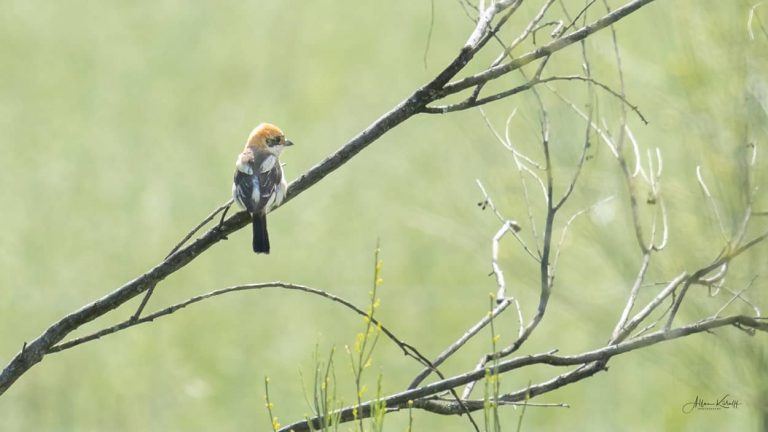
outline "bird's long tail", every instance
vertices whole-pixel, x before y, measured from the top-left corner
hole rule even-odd
[[[253,251],[256,253],[262,253],[269,254],[270,250],[270,245],[268,236],[266,215],[262,213],[253,214],[252,220],[253,234]]]

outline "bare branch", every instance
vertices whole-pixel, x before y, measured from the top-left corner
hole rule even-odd
[[[480,7],[480,14],[475,29],[465,44],[465,49],[478,50],[490,37],[490,25],[495,16],[506,9],[514,6],[516,9],[522,2],[522,0],[499,0],[492,3],[491,7],[485,8]]]
[[[222,221],[228,210],[234,202],[232,198],[224,204],[216,209],[205,218],[197,225],[178,243],[174,247],[168,254],[165,259],[167,259],[177,251],[204,226],[210,222],[218,214],[222,212]],[[139,306],[134,314],[131,318],[132,320],[136,320],[140,318],[141,314],[153,292],[155,287],[153,284],[146,292]]]
[[[506,148],[512,152],[514,162],[517,169],[527,210],[527,214],[531,229],[532,235],[536,244],[538,255],[535,255],[519,235],[515,232],[512,233],[518,241],[523,245],[524,249],[535,261],[540,262],[540,257],[541,253],[538,247],[538,233],[532,211],[532,205],[524,173],[526,173],[535,179],[540,187],[546,203],[546,187],[543,180],[525,163],[533,164],[536,169],[544,169],[541,165],[535,162],[515,149],[509,137],[509,126],[512,115],[508,116],[505,131],[505,138],[503,139],[498,135],[481,108],[479,111],[487,125],[497,138]],[[487,196],[487,194],[480,184],[482,192]],[[502,222],[507,219],[501,218]]]
[[[472,338],[476,335],[511,304],[510,300],[504,299],[489,313],[484,316],[481,320],[467,330],[462,337],[452,344],[435,359],[431,363],[435,367],[439,366],[468,342]],[[425,368],[415,377],[408,387],[408,389],[414,389],[432,373],[433,368]]]
[[[588,82],[597,86],[618,99],[633,111],[644,124],[649,124],[647,118],[643,115],[638,106],[633,104],[620,92],[615,91],[609,86],[599,81],[589,77],[585,77],[578,75],[569,75],[565,76],[557,76],[548,78],[553,81],[579,81]]]
[[[462,407],[456,400],[438,398],[428,399],[417,399],[414,403],[413,407],[437,414],[442,415],[460,415],[466,411]],[[527,402],[509,401],[502,399],[491,399],[485,400],[463,400],[462,402],[469,411],[476,411],[484,409],[489,402],[501,406],[522,406],[542,408],[570,408],[570,405],[563,403],[535,403]]]
[[[335,152],[300,176],[289,185],[283,205],[287,203],[343,165],[368,146],[389,131],[419,113],[432,103],[444,97],[499,77],[539,59],[546,58],[636,11],[654,0],[635,0],[616,10],[607,14],[593,23],[509,62],[491,68],[481,73],[457,80],[449,84],[467,65],[520,4],[522,0],[497,0],[481,10],[476,26],[465,45],[450,62],[430,81],[416,90],[388,112],[384,114]],[[52,324],[14,356],[0,374],[0,394],[4,393],[16,380],[37,363],[73,331],[115,309],[137,296],[154,288],[167,277],[184,267],[211,247],[232,233],[246,226],[250,221],[248,213],[243,211],[235,214],[205,232],[201,236],[185,246],[177,249],[165,259],[149,270],[99,299],[90,303],[67,315]],[[545,257],[542,261],[542,266],[546,264],[548,256],[547,241],[552,232],[549,222],[545,231]],[[496,27],[492,27],[492,21],[503,12],[508,12],[498,19]],[[134,321],[140,321],[138,312]],[[210,221],[205,219],[201,226]],[[548,200],[551,206],[551,193]]]
[[[606,144],[613,155],[618,158],[619,154],[616,145],[606,131],[594,122],[590,120],[590,117],[579,109],[573,102],[564,97],[551,86],[547,86],[548,91],[549,90],[565,103],[569,106],[569,108],[586,121],[587,121],[590,126],[598,135],[605,144]]]
[[[727,232],[725,228],[724,222],[719,210],[719,209],[704,180],[701,173],[701,166],[697,164],[696,171],[696,177],[701,188],[706,198],[710,208],[719,226],[721,235],[726,243],[729,241]]]
[[[512,231],[513,227],[509,221],[506,221],[493,237],[492,242],[492,274],[494,274],[497,282],[497,292],[496,297],[499,301],[507,297],[506,292],[506,284],[504,278],[503,272],[498,264],[499,244],[504,235],[508,232]]]
[[[751,248],[763,241],[765,241],[768,237],[768,232],[764,232],[753,239],[734,249],[729,255],[729,259],[731,260]]]
[[[413,357],[426,366],[430,367],[431,363],[412,346],[396,336],[388,328],[384,326],[367,312],[356,306],[352,303],[340,297],[322,290],[306,286],[276,281],[275,282],[239,285],[217,290],[204,294],[196,296],[153,313],[136,320],[130,319],[100,331],[53,346],[48,350],[47,354],[63,351],[137,325],[152,322],[159,318],[170,315],[190,305],[215,297],[231,293],[276,288],[303,292],[319,296],[340,304],[369,320],[373,324],[379,326],[384,334],[398,346],[407,355]]]
[[[596,0],[591,0],[584,2],[586,3],[573,19],[566,8],[563,0],[560,0],[559,3],[564,13],[566,18],[571,22],[564,26],[560,31],[560,35],[566,32],[572,28],[576,25],[579,18],[584,17],[584,24],[586,21],[586,13],[590,7],[594,4]]]
[[[435,12],[434,5],[434,0],[430,0],[430,19],[428,27],[428,32],[427,34],[425,47],[423,56],[423,60],[425,71],[428,67],[427,60],[428,54],[429,52],[433,29],[434,29],[434,16]]]
[[[529,22],[526,27],[520,35],[508,45],[492,64],[491,67],[497,66],[499,64],[521,43],[530,36],[537,27],[550,7],[551,7],[555,0],[547,0],[542,6],[537,14]]]
[[[479,108],[478,111],[489,129],[503,146],[508,150],[531,166],[539,170],[543,169],[542,165],[528,157],[516,149],[511,140],[509,130],[511,121],[516,114],[517,110],[513,110],[511,114],[507,118],[505,125],[505,133],[503,139],[493,126],[482,108]]]
[[[227,211],[233,204],[235,200],[231,199],[224,204],[220,206],[212,212],[207,216],[186,235],[184,237],[168,254],[166,257],[166,259],[175,253],[191,238],[204,226],[212,220],[217,215],[222,212],[225,216]]]
[[[631,174],[631,177],[636,177],[640,175],[644,181],[650,183],[652,174],[646,173],[642,165],[642,159],[640,155],[639,147],[638,143],[633,134],[628,124],[624,124],[624,129],[625,135],[621,135],[628,137],[632,148],[635,161],[635,165],[634,170]]]
[[[755,275],[746,287],[738,292],[734,292],[726,287],[723,287],[723,289],[731,294],[736,298],[740,299],[744,303],[754,310],[754,316],[762,316],[762,312],[753,302],[746,298],[743,294],[747,289],[749,289],[754,282],[759,276]],[[717,317],[721,311],[714,316]]]
[[[768,37],[768,31],[764,26],[758,15],[756,15],[756,10],[764,3],[760,2],[751,7],[748,15],[747,26],[747,30],[750,40],[755,40],[753,29],[753,21],[757,21],[757,23],[760,29],[765,36]]]
[[[722,312],[726,309],[738,298],[740,298],[746,302],[747,304],[752,305],[751,303],[743,299],[742,294],[749,289],[757,278],[757,276],[753,276],[753,277],[746,286],[737,292],[733,294],[731,298],[713,315],[713,318],[718,318]],[[756,312],[760,312],[757,309]]]
[[[644,320],[668,297],[690,276],[687,272],[683,272],[674,279],[653,299],[627,323],[623,326],[619,332],[614,332],[615,335],[612,340],[617,342],[622,340]]]
[[[492,80],[518,69],[538,59],[549,56],[556,52],[573,44],[606,27],[655,0],[634,0],[604,16],[593,23],[519,57],[507,63],[499,65],[482,72],[445,85],[442,91],[444,95],[453,94],[475,86],[480,83]]]
[[[452,112],[461,111],[481,106],[524,92],[538,85],[558,81],[579,81],[588,82],[597,86],[618,98],[632,109],[645,124],[649,123],[637,106],[632,104],[624,97],[608,86],[594,79],[575,75],[568,76],[554,76],[540,79],[536,76],[524,84],[515,87],[495,94],[478,99],[475,94],[461,102],[449,105],[439,106],[429,106],[424,108],[422,112],[430,114],[444,114]]]
[[[599,201],[586,208],[583,209],[576,212],[568,219],[566,223],[563,227],[561,233],[560,239],[558,243],[556,248],[556,252],[552,264],[552,271],[555,272],[564,241],[566,237],[568,231],[571,225],[578,217],[587,212],[601,205],[602,204],[612,200],[615,197],[611,196]]]
[[[612,341],[615,341],[619,339],[621,334],[628,334],[626,333],[632,329],[625,330],[625,325],[629,317],[630,312],[634,306],[641,285],[644,279],[650,263],[651,252],[649,251],[643,254],[641,265],[630,292],[630,294],[620,318],[615,327],[612,336]]]
[[[756,318],[739,315],[715,319],[709,319],[667,331],[658,331],[639,338],[572,356],[558,356],[547,353],[520,357],[499,362],[494,368],[500,374],[535,364],[540,364],[560,367],[575,366],[583,366],[575,371],[560,376],[551,381],[538,385],[526,387],[528,390],[505,395],[503,400],[507,402],[521,401],[548,392],[590,376],[604,368],[595,366],[607,361],[613,357],[645,347],[691,335],[733,325],[768,333],[768,322],[764,322],[766,318]],[[333,414],[342,423],[356,419],[370,417],[374,403],[380,403],[390,410],[398,410],[408,407],[408,402],[431,397],[457,387],[481,380],[485,377],[485,370],[480,369],[448,378],[419,388],[411,389],[372,401],[339,410]],[[286,432],[290,431],[301,432],[319,428],[323,419],[316,417],[284,426],[281,431]]]

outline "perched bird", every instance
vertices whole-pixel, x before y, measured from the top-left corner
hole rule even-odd
[[[249,212],[252,216],[253,238],[253,252],[269,254],[270,246],[267,228],[266,214],[271,208],[280,204],[285,196],[287,185],[279,158],[282,151],[293,143],[285,138],[284,133],[276,126],[266,123],[262,123],[251,132],[244,149],[237,159],[234,177],[233,192],[234,201],[241,207]]]

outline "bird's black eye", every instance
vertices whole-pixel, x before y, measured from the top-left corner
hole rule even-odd
[[[280,144],[281,139],[279,136],[275,136],[268,139],[267,142],[268,146],[275,146]]]

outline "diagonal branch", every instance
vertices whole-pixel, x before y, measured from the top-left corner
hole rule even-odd
[[[455,57],[435,78],[415,91],[391,110],[380,117],[339,149],[291,183],[286,194],[285,204],[339,168],[372,143],[389,131],[423,110],[429,104],[446,96],[498,77],[540,58],[546,57],[625,17],[654,0],[636,0],[606,15],[595,22],[511,62],[491,68],[484,72],[448,84],[472,59],[498,29],[489,27],[496,14],[520,4],[515,0],[500,0],[485,10],[468,41]],[[251,219],[246,212],[239,212],[211,228],[185,247],[179,249],[151,269],[104,296],[63,317],[45,329],[41,335],[23,346],[0,373],[0,395],[4,394],[24,373],[42,360],[49,350],[77,328],[100,317],[150,289],[154,288],[167,277],[184,267],[211,247],[248,224]],[[504,23],[509,14],[500,19]]]
[[[518,69],[538,59],[549,56],[558,51],[584,39],[594,33],[616,22],[655,0],[635,0],[607,14],[593,23],[539,48],[525,54],[509,62],[488,69],[479,73],[445,85],[442,91],[446,95],[454,94],[477,85],[500,77],[510,72]]]
[[[4,393],[17,379],[33,366],[41,361],[48,350],[77,328],[113,310],[140,294],[154,287],[168,276],[182,268],[215,244],[245,226],[251,221],[247,212],[239,212],[206,231],[202,236],[169,256],[153,268],[101,298],[67,315],[49,327],[38,337],[23,347],[3,370],[0,374],[0,396]],[[340,149],[312,168],[290,184],[283,204],[291,200],[341,166],[385,133],[417,113],[421,108],[431,101],[429,85],[440,85],[440,80],[448,81],[460,68],[456,69],[464,60],[465,54],[463,50],[455,61],[450,64],[436,80],[415,92],[360,133]]]
[[[465,332],[466,333],[439,355],[432,363],[432,368],[428,367],[424,369],[413,379],[408,388],[411,389],[415,388],[429,376],[437,366],[439,366],[452,355],[467,343],[470,339],[476,335],[511,304],[511,300],[504,299],[489,313],[485,315],[482,319]]]
[[[658,331],[632,340],[571,356],[559,356],[548,353],[518,357],[500,362],[494,369],[500,374],[524,367],[537,364],[563,367],[578,366],[582,367],[551,380],[538,385],[526,387],[526,390],[506,395],[502,398],[506,402],[521,401],[548,392],[590,376],[603,369],[595,367],[615,356],[663,342],[732,325],[768,333],[768,323],[765,318],[756,318],[740,315],[716,319],[709,319],[667,331]],[[407,408],[409,401],[415,401],[433,396],[454,388],[484,379],[486,371],[481,369],[448,378],[419,388],[411,389],[373,401],[369,401],[358,405],[344,408],[331,414],[341,423],[368,417],[372,414],[374,404],[384,405],[390,411]],[[280,431],[293,431],[298,432],[316,430],[322,426],[323,417],[315,417],[284,426]]]
[[[475,93],[463,101],[451,105],[435,106],[429,106],[423,109],[423,113],[434,114],[444,114],[457,111],[461,111],[481,106],[521,93],[541,84],[545,84],[556,81],[583,81],[597,86],[615,97],[630,108],[640,119],[644,124],[648,124],[648,121],[637,106],[628,101],[627,98],[621,95],[609,86],[592,78],[577,75],[555,76],[544,78],[538,78],[542,68],[539,68],[533,78],[525,83],[507,90],[502,91],[479,99]]]

